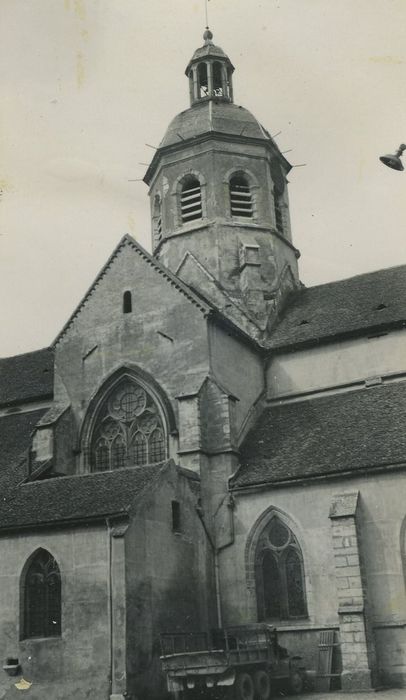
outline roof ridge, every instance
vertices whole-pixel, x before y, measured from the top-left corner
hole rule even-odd
[[[298,290],[299,292],[308,291],[322,287],[330,286],[344,282],[345,282],[379,274],[389,271],[394,270],[399,270],[404,267],[406,272],[406,263],[398,265],[393,265],[385,268],[381,268],[374,270],[366,272],[361,273],[347,277],[342,278],[310,286],[303,286],[303,288]]]
[[[53,352],[54,349],[51,344],[50,346],[46,346],[38,349],[24,352],[9,356],[4,357],[0,357],[0,363],[4,361],[19,358],[27,357],[28,355],[32,355],[41,353],[46,351]]]

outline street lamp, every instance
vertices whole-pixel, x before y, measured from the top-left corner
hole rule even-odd
[[[380,157],[380,161],[390,168],[400,171],[404,170],[404,167],[400,159],[403,153],[406,149],[406,144],[400,144],[399,148],[395,154],[388,154]]]

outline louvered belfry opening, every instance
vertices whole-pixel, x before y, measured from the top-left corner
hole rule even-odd
[[[202,218],[202,200],[201,185],[196,176],[190,176],[185,179],[182,186],[180,202],[181,206],[181,214],[182,222],[185,223]]]
[[[246,177],[242,175],[234,175],[230,181],[230,197],[231,215],[240,217],[253,218],[253,201],[249,183]]]

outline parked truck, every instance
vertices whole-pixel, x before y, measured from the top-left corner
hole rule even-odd
[[[213,630],[209,632],[185,633],[166,633],[161,635],[161,664],[167,679],[167,688],[176,700],[191,700],[195,698],[225,698],[236,700],[268,700],[278,689],[294,694],[302,693],[305,680],[305,672],[301,657],[297,656],[290,657],[286,649],[279,645],[276,630],[267,624],[253,624]]]

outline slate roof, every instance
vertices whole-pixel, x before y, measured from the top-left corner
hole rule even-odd
[[[0,495],[2,495],[5,488],[9,488],[17,482],[21,481],[26,475],[25,458],[31,442],[31,434],[35,426],[48,409],[42,409],[33,411],[11,414],[0,417]]]
[[[362,330],[373,329],[377,330],[394,325],[406,325],[406,264],[369,273],[330,283],[302,289],[293,295],[291,300],[285,309],[278,325],[273,329],[267,346],[274,349],[327,339]]]
[[[46,348],[37,351],[11,357],[0,359],[0,406],[10,406],[20,403],[51,398],[53,394],[53,378],[54,358],[53,349]]]
[[[241,466],[231,483],[237,487],[266,483],[272,484],[301,478],[378,468],[402,463],[406,464],[406,381],[295,402],[273,405],[266,408],[243,445],[240,458]]]
[[[158,477],[168,464],[167,462],[156,465],[81,475],[59,477],[24,483],[4,495],[0,500],[0,530],[81,520],[90,520],[115,515],[124,515],[130,511],[135,502]]]
[[[272,140],[269,134],[251,112],[243,107],[232,103],[212,100],[197,103],[175,116],[169,125],[159,147],[162,148],[174,144],[180,145],[183,140],[194,138],[208,132],[217,132],[237,136],[249,137],[268,141]]]

